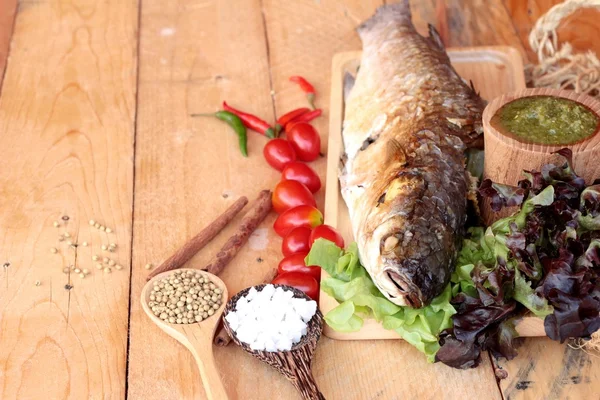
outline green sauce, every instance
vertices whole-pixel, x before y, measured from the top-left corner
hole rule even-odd
[[[581,141],[597,132],[600,119],[597,115],[585,106],[577,102],[564,98],[548,96],[532,96],[514,100],[506,104],[498,110],[491,120],[491,124],[497,129],[523,142],[553,145],[567,145]]]

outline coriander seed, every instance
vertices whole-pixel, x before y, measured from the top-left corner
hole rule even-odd
[[[154,266],[150,263],[149,263],[147,264],[146,264],[144,268],[147,270],[149,270]]]
[[[74,271],[75,273],[79,273],[82,271],[78,268],[75,268]]]
[[[82,246],[87,247],[88,246],[88,242],[86,241],[85,240],[82,244]]]
[[[116,268],[114,269],[121,270],[124,268],[120,265],[118,264],[114,267]]]
[[[90,273],[89,269],[84,269],[82,270],[83,274],[88,275]]]
[[[106,233],[111,233],[112,231],[112,229],[110,228],[106,228],[105,232],[106,230]]]
[[[105,251],[109,248],[105,245],[102,245],[101,248],[104,252]]]
[[[85,279],[85,274],[83,273],[81,273],[80,272],[79,277],[83,279],[84,277]]]
[[[71,237],[70,233],[66,232],[62,235],[66,238],[70,238]]]
[[[96,222],[92,219],[90,221],[89,219],[89,224],[90,226],[94,226]]]
[[[35,286],[40,286],[41,284],[41,283],[38,279],[35,283]]]
[[[53,224],[54,227],[59,227],[60,225],[58,221],[54,221]]]
[[[116,262],[115,261],[111,259],[110,261],[109,259],[108,265],[111,266],[115,266],[116,264]]]
[[[105,231],[105,227],[101,225],[99,228],[101,231]]]
[[[110,267],[105,267],[104,269],[104,273],[111,273],[112,271]]]
[[[55,254],[59,251],[55,248],[53,246],[51,249],[50,247],[50,252],[54,254]]]
[[[105,264],[109,264],[107,263],[111,260],[107,257],[104,257],[103,259],[103,263]]]
[[[98,263],[97,262],[96,267],[98,270],[102,270],[103,269],[103,265],[100,263]]]
[[[98,223],[96,223],[95,222],[94,227],[98,229],[99,227],[100,229],[100,224]]]
[[[99,260],[99,256],[95,255],[93,255],[92,258],[93,261],[97,261]]]

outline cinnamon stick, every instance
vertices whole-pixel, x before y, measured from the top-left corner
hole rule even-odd
[[[214,344],[222,347],[226,346],[230,343],[231,339],[221,322],[220,328],[214,339]],[[259,284],[266,284],[271,283],[277,274],[277,269],[272,268],[274,269],[270,269]]]
[[[248,202],[247,197],[243,196],[238,199],[226,210],[211,223],[187,242],[170,257],[150,273],[147,277],[148,281],[158,274],[179,268],[190,259],[219,233],[245,206]]]
[[[229,238],[220,250],[203,269],[215,275],[219,275],[225,267],[235,256],[246,242],[251,234],[270,212],[272,205],[271,199],[272,193],[270,190],[262,190],[251,208],[243,218],[235,234]]]

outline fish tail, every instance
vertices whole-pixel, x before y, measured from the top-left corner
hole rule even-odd
[[[412,26],[412,17],[410,9],[409,0],[403,0],[398,3],[395,3],[382,6],[378,8],[373,16],[358,26],[357,31],[361,37],[364,34],[372,30],[372,29],[380,24],[386,24],[393,23],[395,24]]]

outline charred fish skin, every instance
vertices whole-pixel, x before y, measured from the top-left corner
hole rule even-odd
[[[460,247],[466,215],[466,207],[469,178],[465,170],[464,150],[468,147],[482,146],[482,139],[480,123],[484,102],[456,73],[435,30],[430,28],[430,37],[419,36],[412,24],[409,6],[406,2],[380,7],[374,16],[357,28],[364,45],[361,66],[352,89],[347,98],[343,131],[345,161],[339,176],[343,197],[349,209],[354,235],[357,240],[361,261],[382,293],[393,302],[402,306],[419,307],[426,305],[445,288],[449,281],[456,255]]]

